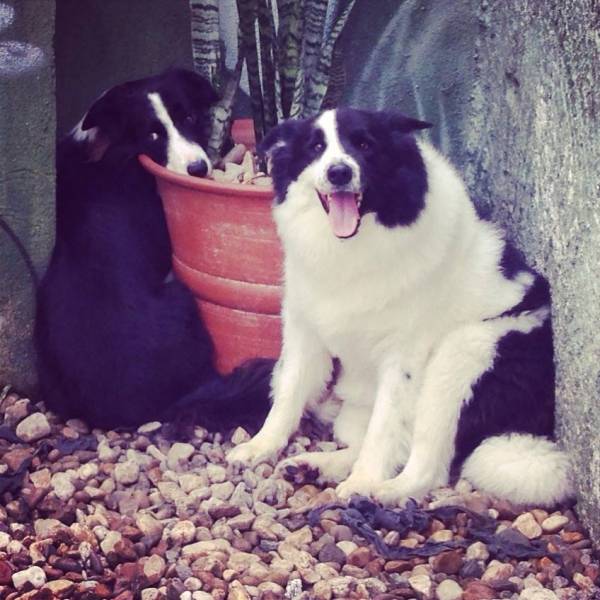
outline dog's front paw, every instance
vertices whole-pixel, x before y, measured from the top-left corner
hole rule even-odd
[[[432,488],[423,482],[412,481],[407,477],[401,474],[395,478],[388,480],[379,485],[373,494],[374,499],[386,506],[396,506],[400,507],[404,506],[409,499],[419,500]]]
[[[279,448],[269,444],[266,444],[255,438],[247,442],[240,444],[229,451],[226,457],[229,464],[236,463],[251,466],[267,460],[277,454]]]
[[[276,473],[280,474],[286,480],[299,485],[307,483],[312,483],[316,482],[321,483],[319,468],[302,459],[301,456],[287,458],[279,463],[276,468]]]
[[[373,494],[379,486],[381,482],[365,474],[351,474],[350,477],[341,483],[336,487],[336,495],[343,500],[347,500],[354,495],[369,496]]]
[[[344,450],[329,452],[310,452],[302,453],[284,460],[277,466],[277,470],[287,479],[296,483],[309,482],[316,482],[320,484],[336,484],[347,478],[353,461]]]

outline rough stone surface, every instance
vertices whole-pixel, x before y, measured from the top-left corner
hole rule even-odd
[[[568,518],[562,515],[551,515],[544,520],[541,524],[542,528],[545,533],[555,533],[561,530],[568,521]]]
[[[558,435],[573,457],[580,512],[596,541],[600,540],[600,448],[597,433],[600,428],[599,394],[600,378],[600,338],[592,324],[600,322],[600,279],[595,275],[600,261],[600,221],[598,217],[600,146],[592,132],[598,131],[600,47],[598,43],[598,8],[595,0],[544,3],[543,9],[537,0],[494,2],[483,0],[447,0],[426,4],[418,0],[382,0],[374,12],[368,0],[359,0],[343,37],[349,83],[344,102],[368,108],[396,108],[435,123],[429,138],[458,165],[478,203],[503,225],[531,263],[548,277],[552,286],[557,371]]]
[[[54,140],[55,118],[53,46],[55,1],[48,0],[41,11],[36,3],[4,0],[2,4],[14,8],[13,16],[3,21],[1,34],[3,44],[10,41],[29,45],[14,69],[6,69],[4,52],[0,69],[0,258],[0,385],[10,384],[21,390],[32,390],[35,384],[35,370],[31,338],[33,327],[35,281],[43,272],[53,244],[54,226]]]
[[[441,582],[436,589],[436,598],[439,600],[461,600],[463,593],[463,591],[460,585],[456,582],[450,579],[446,579]]]
[[[66,473],[56,473],[51,480],[51,485],[54,492],[59,499],[65,501],[69,500],[75,492],[75,487],[72,482],[71,477]]]
[[[537,539],[542,533],[542,528],[531,513],[529,512],[521,515],[514,520],[513,527],[519,531],[529,539]]]
[[[35,588],[41,588],[46,582],[46,573],[38,566],[32,566],[24,570],[16,573],[12,577],[13,584],[16,589],[21,589],[28,583]]]
[[[119,483],[126,485],[132,484],[136,482],[139,476],[139,465],[133,461],[125,461],[125,462],[117,464],[114,471],[115,476],[115,480]]]
[[[25,442],[31,442],[42,438],[50,434],[51,428],[45,415],[38,412],[30,415],[21,421],[17,426],[15,431],[18,437],[22,439]]]

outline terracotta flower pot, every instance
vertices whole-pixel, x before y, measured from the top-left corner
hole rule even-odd
[[[231,130],[231,135],[235,143],[240,144],[244,144],[248,149],[253,151],[256,146],[254,123],[252,119],[237,119],[232,123]]]
[[[173,267],[176,274],[191,290],[196,298],[201,316],[209,331],[215,344],[217,369],[222,373],[227,373],[247,359],[257,357],[279,357],[281,343],[281,329],[280,316],[281,296],[282,252],[271,215],[273,192],[271,188],[239,184],[228,184],[176,174],[155,163],[148,156],[139,156],[140,163],[155,176],[163,204],[173,249]]]

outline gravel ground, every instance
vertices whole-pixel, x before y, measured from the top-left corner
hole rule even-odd
[[[553,512],[531,507],[527,510],[481,495],[462,479],[455,487],[436,490],[421,505],[426,508],[457,504],[497,519],[497,531],[514,528],[528,539],[548,541],[548,556],[524,561],[494,559],[485,543],[472,540],[469,546],[429,557],[385,561],[367,541],[341,522],[341,510],[325,510],[314,527],[307,524],[310,509],[335,500],[335,492],[307,483],[292,484],[274,472],[273,464],[264,463],[241,472],[231,469],[223,459],[228,448],[249,438],[242,428],[230,435],[211,434],[198,426],[186,441],[170,441],[168,427],[152,422],[133,432],[90,430],[82,421],[72,420],[62,423],[40,405],[11,393],[1,403],[0,452],[0,600],[28,599],[209,600],[370,598],[380,600],[404,599],[473,600],[500,598],[539,600],[600,598],[598,558],[572,510],[565,508]],[[424,532],[411,531],[402,537],[395,531],[379,531],[389,547],[419,548],[428,541],[462,540],[468,534],[468,516],[461,512],[451,520],[432,519]],[[310,449],[332,450],[337,446],[328,437],[318,436],[309,422],[285,451],[290,455]]]

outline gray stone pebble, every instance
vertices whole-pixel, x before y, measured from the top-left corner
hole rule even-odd
[[[32,414],[20,421],[15,430],[16,435],[25,442],[30,443],[38,440],[47,436],[51,433],[51,428],[47,418],[43,413],[38,412]]]

